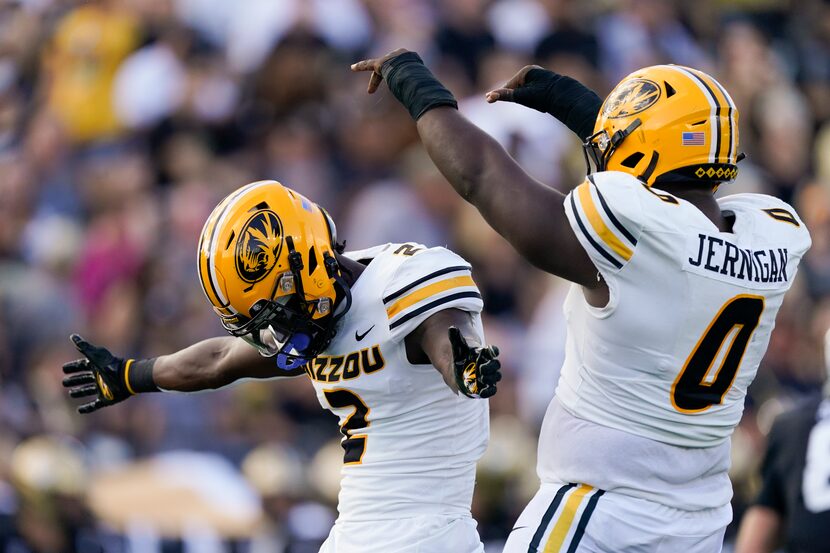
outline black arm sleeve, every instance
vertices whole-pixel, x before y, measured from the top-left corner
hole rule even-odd
[[[525,78],[525,85],[515,90],[513,94],[514,101],[521,104],[551,115],[564,124],[582,140],[591,135],[602,104],[602,101],[597,94],[575,79],[546,70],[537,68],[529,70]]]
[[[382,75],[392,93],[405,107],[415,121],[432,108],[443,106],[449,106],[457,109],[457,101],[449,90],[445,88],[423,63],[419,55],[414,52],[406,52],[390,59],[383,63],[381,70]]]

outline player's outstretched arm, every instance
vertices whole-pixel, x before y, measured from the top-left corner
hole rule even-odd
[[[451,308],[435,313],[418,326],[406,339],[407,352],[410,357],[417,358],[422,355],[441,373],[446,383],[453,391],[462,393],[470,398],[489,398],[497,392],[497,383],[501,380],[500,365],[498,358],[499,351],[496,346],[483,346],[480,342],[478,331],[469,312]]]
[[[362,61],[352,65],[352,71],[372,71],[367,92],[373,93],[384,79],[417,122],[418,132],[433,162],[461,196],[477,207],[489,224],[510,242],[522,255],[539,268],[591,288],[597,287],[597,270],[579,243],[568,222],[564,207],[565,195],[536,181],[524,172],[521,168],[495,140],[459,114],[452,94],[431,74],[415,53],[397,50],[381,58]]]
[[[240,338],[220,337],[205,340],[172,354],[150,359],[124,359],[116,356],[103,347],[95,346],[74,333],[71,337],[74,345],[85,357],[65,364],[62,369],[66,375],[62,384],[69,389],[69,395],[74,398],[91,398],[77,409],[81,413],[89,413],[101,408],[120,402],[134,394],[166,390],[188,392],[219,388],[242,378],[267,378],[303,374],[302,368],[292,371],[278,370],[273,360],[263,357],[252,347]]]

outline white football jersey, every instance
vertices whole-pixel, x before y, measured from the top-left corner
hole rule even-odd
[[[551,418],[575,417],[567,424],[577,428],[585,422],[598,426],[594,437],[615,446],[606,459],[592,468],[584,459],[560,454],[563,448],[585,448],[592,435],[581,427],[582,436],[558,435],[556,444],[549,437],[557,432],[547,420],[540,443],[539,471],[543,477],[579,476],[581,482],[642,488],[655,473],[681,489],[690,481],[712,473],[725,480],[729,438],[741,418],[747,389],[767,348],[777,312],[796,275],[799,261],[810,245],[809,233],[791,206],[776,198],[758,194],[738,194],[718,200],[722,210],[734,214],[733,232],[722,232],[699,210],[687,201],[646,186],[629,174],[608,171],[594,174],[565,198],[565,209],[574,232],[610,288],[609,305],[596,309],[586,302],[581,287],[573,285],[565,304],[568,332],[566,356],[555,396],[566,413],[548,412]],[[713,486],[712,494],[692,507],[723,505],[724,495]],[[665,475],[653,466],[665,457]],[[699,463],[684,466],[684,460],[696,456]],[[711,449],[687,454],[688,448]],[[583,472],[571,470],[582,464]]]
[[[305,367],[322,406],[339,417],[344,451],[338,522],[391,520],[424,515],[470,516],[476,463],[486,449],[489,433],[488,402],[453,393],[432,364],[411,364],[407,358],[404,339],[427,318],[442,310],[453,308],[470,312],[483,341],[480,313],[483,303],[467,262],[446,248],[429,248],[415,244],[388,244],[345,255],[368,265],[352,287],[352,307],[340,322],[336,337],[326,351]]]

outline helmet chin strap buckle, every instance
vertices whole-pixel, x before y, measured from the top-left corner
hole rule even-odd
[[[642,125],[641,119],[637,118],[628,125],[625,129],[620,129],[609,136],[606,130],[601,130],[588,137],[583,144],[583,152],[586,162],[588,175],[592,172],[591,161],[593,161],[597,171],[605,171],[607,166],[607,161],[615,151],[622,141]]]
[[[335,321],[339,320],[350,309],[352,302],[351,290],[341,274],[339,264],[335,258],[328,252],[324,252],[323,257],[328,276],[333,279],[337,288],[339,288],[339,302],[335,307],[334,315]],[[328,308],[331,309],[330,303]]]
[[[289,273],[285,273],[280,277],[279,286],[280,290],[284,293],[290,293],[294,291],[295,287],[293,274]]]
[[[293,238],[292,236],[286,236],[286,243],[289,251],[288,258],[289,267],[292,277],[293,277],[294,287],[299,298],[304,301],[305,297],[302,281],[302,274],[301,272],[304,266],[302,260],[302,256],[295,248]]]
[[[642,122],[640,118],[637,118],[624,129],[616,131],[610,138],[610,142],[611,146],[616,147],[628,136],[641,126]]]
[[[324,258],[324,263],[327,273],[330,278],[334,278],[339,275],[339,265],[334,257],[329,254],[329,252],[324,252],[323,256]]]

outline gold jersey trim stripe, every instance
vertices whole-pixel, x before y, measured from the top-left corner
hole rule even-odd
[[[800,227],[800,224],[793,214],[785,209],[781,208],[770,208],[761,210],[772,218],[776,220],[788,223],[796,227]]]
[[[625,245],[608,227],[600,215],[597,209],[592,196],[590,192],[589,183],[586,182],[579,186],[577,190],[580,203],[593,229],[600,238],[618,255],[628,262],[633,254],[632,250]]]
[[[402,311],[427,298],[454,288],[467,287],[475,287],[476,285],[471,276],[466,275],[445,279],[416,290],[401,298],[387,308],[387,315],[390,320]]]
[[[574,520],[580,505],[585,496],[595,488],[585,484],[580,484],[571,494],[567,500],[544,547],[543,553],[556,553],[560,552]]]

